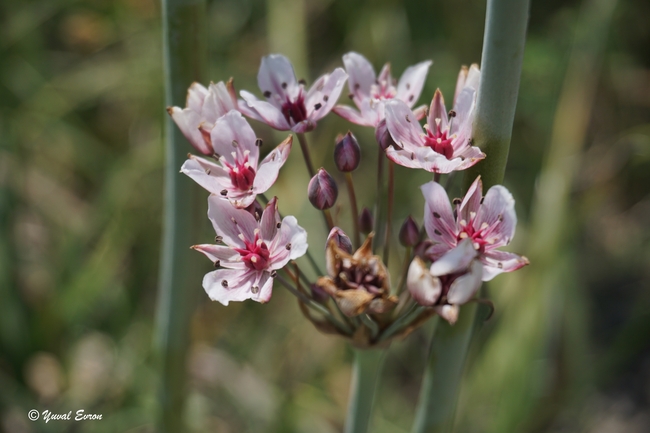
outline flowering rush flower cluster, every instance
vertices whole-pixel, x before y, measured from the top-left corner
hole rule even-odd
[[[216,269],[204,276],[203,286],[210,298],[223,304],[250,299],[264,303],[271,299],[274,281],[278,281],[296,296],[303,313],[319,330],[344,336],[361,348],[385,343],[396,337],[406,335],[436,313],[452,324],[458,319],[460,306],[475,299],[482,282],[527,265],[527,258],[499,249],[512,241],[516,224],[513,196],[502,185],[493,186],[484,194],[480,177],[476,179],[462,199],[451,200],[439,182],[440,176],[471,167],[487,156],[473,144],[472,126],[480,77],[478,65],[461,68],[451,107],[448,112],[441,90],[436,90],[429,106],[416,106],[432,62],[426,60],[406,69],[398,81],[392,77],[389,63],[377,75],[369,60],[355,52],[343,55],[343,67],[322,75],[309,88],[305,80],[298,80],[287,57],[275,54],[262,58],[258,79],[260,97],[243,89],[237,96],[232,79],[205,87],[195,82],[189,89],[186,108],[170,107],[168,112],[200,156],[190,155],[180,170],[208,191],[208,216],[216,233],[215,243],[192,246],[211,260]],[[353,133],[340,134],[332,151],[339,178],[344,178],[350,207],[352,239],[338,226],[344,224],[328,211],[337,203],[339,188],[335,177],[322,168],[314,171],[306,136],[331,111],[355,124],[374,129],[379,154],[377,203],[358,203],[352,174],[361,163],[362,148]],[[277,196],[269,199],[264,195],[274,183],[292,148],[292,134],[261,158],[261,142],[246,118],[297,135],[311,180],[305,188],[306,199],[323,214],[329,235],[318,247],[325,249],[324,270],[308,251],[307,235],[294,216],[281,217]],[[410,215],[397,232],[392,229],[394,165],[431,172],[434,180],[420,187],[425,200],[423,230]],[[403,258],[392,280],[388,265],[392,245],[398,241],[402,248],[393,248],[392,255]],[[336,105],[346,84],[353,105]],[[390,170],[387,181],[382,175],[385,163]]]

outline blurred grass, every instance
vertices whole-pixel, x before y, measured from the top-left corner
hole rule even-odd
[[[7,432],[151,432],[155,401],[150,349],[161,230],[163,105],[159,6],[154,0],[33,0],[0,3],[0,429]],[[650,430],[650,315],[650,230],[650,65],[648,57],[650,5],[642,0],[620,1],[613,14],[585,130],[583,152],[572,161],[573,185],[567,189],[566,228],[558,240],[557,253],[544,262],[533,261],[527,273],[500,276],[489,288],[498,315],[484,326],[475,343],[459,415],[461,431],[531,431],[642,432]],[[191,393],[186,417],[193,432],[340,432],[347,402],[351,353],[342,341],[318,334],[301,316],[293,298],[278,287],[270,305],[247,303],[222,307],[202,296],[201,274],[193,276],[202,301],[193,318],[189,374]],[[480,59],[484,2],[473,0],[452,2],[306,1],[307,82],[341,64],[340,56],[351,49],[365,54],[378,69],[389,60],[396,76],[409,65],[430,57],[434,61],[420,103],[428,103],[436,87],[451,94],[459,66]],[[536,223],[541,234],[532,235],[531,205],[543,184],[536,179],[545,158],[579,16],[580,2],[534,2],[506,183],[516,197],[520,224],[513,249],[528,255],[531,236],[546,236],[546,220]],[[273,49],[267,34],[266,0],[222,0],[209,3],[210,80],[218,81],[234,75],[237,88],[257,92],[256,77],[260,57]],[[373,426],[377,433],[409,431],[431,330],[427,327],[392,346],[387,359]],[[334,172],[332,154],[335,135],[351,129],[361,141],[363,161],[355,176],[362,206],[374,202],[375,143],[372,132],[329,115],[311,136],[314,163]],[[278,194],[283,213],[293,213],[309,231],[313,253],[322,258],[323,233],[319,216],[304,199],[307,177],[296,147],[271,194]],[[411,212],[421,223],[423,202],[417,188],[431,177],[397,167],[396,224]],[[80,408],[104,414],[104,421],[76,424],[30,423],[25,414],[31,408],[65,411]],[[268,150],[281,139],[260,123],[251,122]],[[338,217],[347,230],[349,215],[343,210]],[[521,328],[521,344],[507,337]],[[511,379],[516,372],[534,385]],[[214,236],[207,232],[195,242],[207,242]],[[212,265],[198,256],[205,273]],[[540,339],[522,332],[536,328]]]

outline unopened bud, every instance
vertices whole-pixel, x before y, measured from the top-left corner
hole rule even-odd
[[[399,240],[402,245],[406,247],[413,247],[418,243],[420,235],[418,226],[415,220],[409,215],[404,222],[400,230],[399,235]]]
[[[327,239],[326,246],[333,240],[338,248],[352,255],[352,244],[350,239],[339,227],[334,227],[330,232]]]
[[[338,188],[335,181],[327,171],[322,168],[320,168],[315,176],[310,181],[308,187],[308,197],[313,206],[320,210],[330,209],[335,203],[338,196]]]
[[[343,172],[352,172],[357,168],[360,162],[360,147],[356,138],[349,130],[348,133],[344,135],[338,135],[334,152],[334,157],[335,163],[338,169]]]
[[[364,207],[359,217],[359,231],[364,234],[369,234],[373,229],[373,217],[370,211],[367,207]]]
[[[376,141],[384,151],[391,146],[395,147],[395,142],[387,128],[385,120],[382,120],[376,128],[375,133]]]

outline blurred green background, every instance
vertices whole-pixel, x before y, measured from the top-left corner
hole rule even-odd
[[[154,0],[4,0],[0,7],[0,430],[6,432],[152,432],[157,382],[151,350],[161,230],[163,149],[161,132],[164,116],[159,3]],[[515,196],[520,221],[512,249],[530,257],[532,265],[516,274],[503,274],[487,287],[497,313],[477,328],[458,411],[458,432],[650,432],[650,2],[604,0],[562,1],[533,2],[506,184]],[[247,302],[226,307],[210,302],[201,287],[201,273],[189,289],[199,292],[200,302],[193,317],[188,375],[190,389],[185,416],[192,432],[340,432],[347,400],[351,352],[343,340],[319,334],[301,315],[294,300],[279,284],[269,305]],[[280,51],[295,60],[297,73],[309,81],[341,64],[341,56],[352,49],[363,54],[378,68],[389,60],[397,77],[407,66],[425,59],[434,59],[420,102],[428,103],[437,86],[451,99],[459,66],[480,61],[485,5],[483,1],[214,0],[208,3],[209,80],[235,79],[236,87],[259,93],[255,79],[261,55]],[[390,348],[371,432],[409,432],[431,331],[429,324]],[[373,132],[329,115],[310,136],[315,164],[335,172],[332,156],[335,135],[351,128],[362,144],[363,164],[355,174],[362,206],[373,206],[376,151]],[[297,145],[271,193],[279,196],[282,212],[295,215],[309,231],[311,250],[321,259],[325,236],[320,217],[306,200],[307,175]],[[396,228],[410,212],[421,223],[423,201],[417,187],[431,178],[427,173],[398,168]],[[102,421],[31,423],[26,414],[31,408],[61,412],[80,409],[104,415]],[[254,121],[250,122],[266,143],[279,142],[283,136]],[[211,242],[206,220],[204,235],[194,243]],[[349,228],[346,206],[337,217]],[[212,265],[197,253],[206,273]],[[393,265],[403,252],[395,247]]]

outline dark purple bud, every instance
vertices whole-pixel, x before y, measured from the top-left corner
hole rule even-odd
[[[338,135],[334,152],[334,157],[335,163],[338,169],[343,172],[352,172],[357,168],[360,162],[360,147],[356,138],[349,130],[344,136]]]
[[[369,234],[373,229],[373,217],[370,211],[367,207],[364,207],[359,217],[359,229],[361,233],[365,234]]]
[[[335,181],[327,171],[322,168],[320,168],[315,176],[310,181],[308,187],[308,197],[313,206],[320,210],[330,209],[335,203],[338,196],[338,188]]]
[[[376,128],[375,133],[376,141],[384,151],[389,147],[392,146],[396,147],[396,144],[387,128],[385,120],[382,120]]]
[[[427,250],[432,246],[433,246],[433,242],[429,239],[425,239],[417,244],[414,250],[414,255],[421,258],[421,259],[426,261],[430,261],[430,259],[427,254]]]
[[[352,244],[350,239],[339,227],[335,227],[330,231],[325,245],[329,245],[330,241],[333,240],[338,248],[352,255]]]
[[[324,289],[317,285],[312,283],[311,288],[312,298],[317,302],[321,304],[326,304],[330,297],[329,295]]]
[[[399,235],[399,240],[402,245],[406,247],[413,247],[418,243],[420,235],[418,226],[415,220],[409,215],[404,222],[400,230]]]

